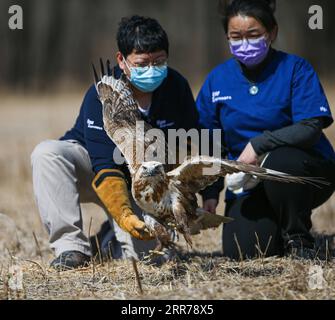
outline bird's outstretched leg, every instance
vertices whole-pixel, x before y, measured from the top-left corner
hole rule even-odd
[[[163,249],[168,248],[168,249],[173,248],[175,247],[173,230],[169,230],[169,229],[159,222],[152,216],[148,214],[144,213],[143,214],[145,223],[150,231],[151,234],[155,236],[157,241],[157,245],[154,250],[150,250],[149,259],[151,256],[160,255],[164,255]]]

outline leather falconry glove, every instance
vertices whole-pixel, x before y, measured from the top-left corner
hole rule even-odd
[[[124,174],[120,170],[112,169],[104,169],[99,171],[92,183],[92,187],[112,217],[121,228],[139,240],[149,240],[153,239],[146,227],[145,223],[138,218],[134,212],[130,203],[129,194]]]

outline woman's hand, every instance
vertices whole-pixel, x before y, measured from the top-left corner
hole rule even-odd
[[[203,204],[203,208],[204,210],[213,214],[217,213],[216,212],[216,209],[218,205],[218,199],[207,199],[209,200],[205,200]]]
[[[248,144],[241,154],[237,161],[247,164],[255,165],[257,164],[258,156],[253,148],[251,143],[249,142]]]

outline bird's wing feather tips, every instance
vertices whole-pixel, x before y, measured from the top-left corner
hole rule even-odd
[[[323,187],[321,186],[328,186],[332,184],[325,179],[326,178],[320,177],[311,177],[293,176],[289,174],[280,172],[273,170],[264,168],[266,172],[266,177],[269,177],[264,179],[270,180],[274,180],[278,177],[278,181],[292,183],[309,184],[316,187],[321,188]]]
[[[179,182],[180,185],[184,185],[191,192],[198,192],[203,189],[212,184],[220,178],[228,174],[243,172],[254,176],[262,180],[278,181],[279,182],[290,183],[309,184],[321,188],[330,184],[322,178],[310,177],[299,177],[276,171],[252,165],[248,165],[240,162],[220,159],[207,156],[196,156],[187,160],[181,165],[174,170],[167,173],[168,176],[172,179]],[[209,174],[204,174],[204,169],[210,169],[212,168],[216,170]]]
[[[101,71],[99,76],[94,64],[92,62],[92,66],[94,78],[94,83],[102,103],[109,97],[101,96],[101,83],[110,87],[110,91],[113,91],[118,93],[121,99],[129,99],[133,96],[127,82],[126,77],[123,73],[118,80],[115,78],[112,70],[111,69],[109,60],[107,60],[106,66],[107,70],[106,74],[104,66],[102,59],[100,57],[100,65]]]

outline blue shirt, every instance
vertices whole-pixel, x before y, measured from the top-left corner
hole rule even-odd
[[[169,129],[183,129],[188,130],[198,126],[198,114],[194,99],[189,85],[186,79],[173,69],[169,68],[167,77],[160,86],[160,87],[153,92],[152,102],[149,113],[145,119],[148,122],[155,128],[160,128],[166,136]],[[76,140],[87,149],[91,160],[93,172],[97,173],[103,169],[119,169],[125,172],[129,179],[129,173],[126,165],[122,166],[115,163],[113,157],[114,151],[116,147],[103,128],[102,105],[99,99],[94,84],[88,90],[81,106],[79,115],[74,126],[59,140]],[[117,67],[114,74],[117,79],[120,76],[122,71]]]
[[[328,102],[316,73],[307,61],[297,56],[279,51],[274,51],[273,56],[261,73],[255,83],[250,82],[245,76],[240,65],[236,59],[232,58],[215,68],[208,76],[197,98],[196,102],[200,117],[200,123],[201,127],[212,129],[223,129],[224,135],[224,144],[228,151],[228,158],[233,160],[237,159],[250,140],[267,130],[272,131],[286,127],[303,120],[322,116],[326,127],[330,126],[333,120]],[[314,148],[322,157],[335,159],[335,153],[330,143],[323,133],[320,139]],[[258,89],[258,93],[253,95],[250,89],[254,86]]]

